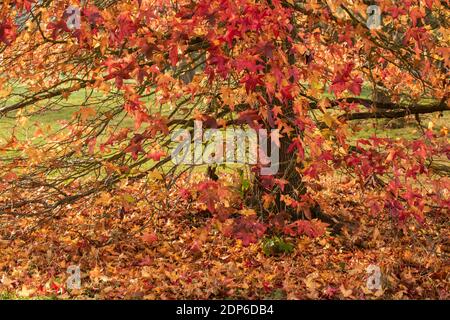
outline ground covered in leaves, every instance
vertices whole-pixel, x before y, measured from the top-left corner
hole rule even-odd
[[[448,214],[427,210],[423,225],[413,221],[399,227],[388,215],[372,216],[360,205],[364,200],[350,180],[347,184],[338,184],[328,181],[321,186],[319,196],[325,212],[343,217],[349,221],[337,235],[330,228],[323,236],[312,238],[306,235],[294,237],[266,235],[248,246],[223,232],[224,225],[188,199],[180,199],[180,189],[164,193],[158,184],[124,183],[114,192],[104,193],[90,200],[67,206],[44,220],[37,217],[24,218],[7,216],[0,217],[0,297],[7,298],[109,299],[358,299],[449,299],[449,239]],[[66,283],[68,266],[80,266],[81,274],[81,289],[68,290]],[[381,270],[381,290],[371,290],[367,287],[368,265],[377,265]]]

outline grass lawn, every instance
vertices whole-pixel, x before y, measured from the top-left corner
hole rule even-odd
[[[4,144],[11,136],[12,131],[18,139],[22,140],[33,136],[39,123],[45,134],[57,131],[61,126],[61,121],[73,119],[75,113],[79,111],[81,106],[87,106],[95,110],[99,114],[116,107],[120,107],[120,102],[115,102],[99,111],[97,105],[105,103],[103,93],[81,90],[73,93],[66,99],[43,101],[37,105],[26,109],[26,114],[20,111],[15,114],[0,118],[0,145]],[[422,130],[413,115],[402,119],[373,119],[350,122],[351,127],[357,128],[356,133],[350,139],[355,140],[359,138],[368,138],[373,136],[395,138],[417,139],[422,135]],[[450,123],[450,113],[421,115],[421,125],[426,128],[429,122],[433,121],[435,129],[439,130]],[[134,128],[134,120],[123,111],[111,125],[121,127]],[[221,166],[220,171],[233,171],[242,165],[227,166]],[[361,98],[369,98],[371,93],[369,89],[365,88],[361,94]],[[34,138],[33,144],[45,143],[43,138]],[[194,167],[194,171],[205,171],[206,165]],[[173,165],[169,163],[163,166],[163,171],[169,170]],[[152,166],[155,162],[151,161],[144,165],[142,169]],[[169,108],[161,110],[163,114],[170,114]],[[151,106],[151,98],[146,98],[147,106]],[[15,103],[14,99],[9,99],[12,101],[7,101],[7,105]],[[180,166],[180,170],[185,170],[186,166]],[[17,93],[24,89],[16,88]],[[150,112],[159,112],[159,108]]]

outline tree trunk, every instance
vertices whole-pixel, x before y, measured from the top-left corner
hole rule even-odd
[[[297,163],[296,152],[287,152],[292,141],[287,137],[281,137],[280,142],[279,170],[274,178],[286,180],[288,183],[284,185],[284,191],[276,184],[270,189],[266,188],[264,182],[264,177],[257,174],[255,176],[252,193],[247,200],[247,205],[255,209],[264,219],[271,215],[282,215],[291,221],[309,218],[318,219],[330,225],[332,229],[332,233],[339,233],[343,225],[338,219],[327,214],[322,211],[318,203],[311,204],[308,208],[308,214],[303,210],[297,210],[287,205],[282,199],[282,195],[288,196],[296,201],[301,201],[301,196],[305,194],[307,190],[301,175],[296,168],[302,165]],[[263,206],[263,195],[269,193],[273,196],[273,203],[267,210]]]

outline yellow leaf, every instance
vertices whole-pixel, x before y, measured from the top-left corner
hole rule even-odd
[[[335,119],[327,112],[325,112],[323,116],[323,120],[327,126],[331,128],[333,124],[335,121]]]
[[[239,210],[241,211],[239,212],[241,215],[248,216],[256,215],[256,212],[252,209],[241,209],[243,210]]]
[[[163,176],[155,169],[156,170],[151,171],[148,176],[149,176],[149,178],[156,180],[163,180]]]
[[[23,297],[31,297],[29,296],[35,292],[35,289],[27,289],[26,286],[22,286],[22,289],[18,292],[18,296]]]
[[[101,205],[106,206],[110,204],[112,199],[110,194],[106,192],[102,192],[100,196],[98,198],[95,203],[98,205]]]
[[[273,202],[274,201],[274,197],[270,194],[264,194],[263,197],[263,206],[265,209],[269,209],[269,208]]]
[[[352,289],[348,289],[348,291],[342,284],[339,289],[340,289],[341,292],[345,299],[346,298],[347,298],[351,296],[353,292],[352,293]]]
[[[0,98],[4,98],[8,96],[12,91],[12,87],[8,87],[6,88],[2,88],[0,91]]]

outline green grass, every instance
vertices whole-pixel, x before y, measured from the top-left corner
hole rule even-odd
[[[102,110],[95,106],[104,98],[103,93],[97,92],[89,92],[86,90],[81,90],[71,94],[66,101],[64,98],[53,105],[50,101],[43,101],[33,108],[28,108],[25,116],[28,120],[22,125],[20,114],[8,115],[9,117],[0,117],[0,145],[6,142],[10,137],[13,130],[16,137],[21,140],[33,136],[38,122],[43,129],[46,135],[53,132],[60,128],[59,122],[63,120],[71,120],[75,112],[79,111],[81,106],[88,105],[97,111],[97,113],[102,113],[105,109]],[[412,116],[405,119],[396,119],[392,120],[380,119],[373,119],[361,121],[352,121],[350,126],[359,128],[351,139],[354,141],[359,138],[368,138],[375,135],[379,137],[399,138],[414,139],[418,138],[423,134],[414,117]],[[420,116],[421,120],[422,126],[427,127],[429,121],[433,121],[435,129],[439,130],[450,123],[450,113],[445,113],[441,118],[437,112],[433,114]],[[123,127],[134,128],[134,122],[131,116],[127,116],[124,111],[118,118],[125,118],[118,126]],[[369,98],[371,94],[370,88],[363,88],[360,98]],[[220,170],[231,171],[236,170],[236,166],[230,166],[221,166]],[[161,112],[166,115],[170,112],[169,108],[159,110],[152,110],[152,112]],[[205,170],[206,165],[193,168],[196,172]],[[33,143],[37,144],[45,142],[43,138],[34,139]],[[146,106],[152,106],[152,102],[151,98],[145,98]],[[170,163],[163,166],[163,172],[171,168],[172,164]],[[153,165],[153,161],[145,164],[141,169],[144,169]],[[7,105],[17,102],[17,99],[9,99]],[[15,93],[19,93],[25,89],[22,88],[15,88]],[[181,166],[181,170],[185,169],[185,166]],[[400,124],[401,120],[405,123]],[[237,167],[243,167],[238,164]],[[333,98],[330,94],[329,98]]]
[[[421,126],[418,123],[414,117],[412,116],[400,119],[372,119],[352,123],[361,129],[356,133],[355,138],[368,138],[374,136],[386,138],[402,138],[411,140],[420,138],[423,134],[422,128],[426,130],[430,121],[434,124],[434,130],[439,131],[450,124],[450,113],[446,112],[442,116],[438,113],[429,114],[420,116]]]
[[[12,131],[16,134],[16,137],[20,139],[28,137],[35,128],[35,124],[39,123],[43,128],[50,127],[50,132],[58,130],[60,121],[72,119],[74,113],[80,110],[80,106],[89,105],[98,112],[102,112],[95,105],[96,101],[102,100],[103,94],[98,92],[88,92],[85,90],[81,90],[72,93],[67,100],[63,99],[56,104],[49,107],[51,101],[42,101],[34,107],[35,111],[27,109],[28,114],[21,118],[19,113],[11,114],[6,117],[0,117],[0,140],[9,138]],[[402,126],[395,128],[399,121],[398,119],[391,120],[379,119],[373,119],[361,121],[353,121],[352,124],[356,124],[362,129],[356,133],[356,138],[366,138],[376,135],[380,137],[400,137],[413,139],[421,136],[421,131],[413,117],[409,117]],[[435,128],[440,129],[450,122],[450,115],[446,112],[444,116],[439,118],[437,113],[434,114],[421,116],[422,125],[427,126],[430,120],[435,121]],[[120,125],[122,127],[133,127],[133,120],[128,115]],[[371,94],[370,88],[363,87],[360,98],[370,98]],[[18,102],[18,97],[13,97],[7,101],[6,105],[10,105]],[[15,86],[13,92],[15,94],[23,92],[25,88]],[[151,107],[151,98],[145,98],[146,105]],[[170,110],[167,108],[160,111],[164,114],[169,114]],[[325,93],[324,97],[332,98],[333,94]],[[26,123],[20,122],[26,118]],[[121,116],[125,116],[124,112]],[[156,112],[160,110],[153,110]]]
[[[40,123],[42,127],[50,126],[52,130],[56,130],[58,126],[59,121],[64,120],[70,120],[75,112],[79,110],[79,107],[86,102],[86,92],[82,91],[78,91],[70,95],[67,101],[63,100],[57,106],[53,106],[48,110],[38,111],[51,102],[47,100],[41,102],[32,108],[28,108],[27,113],[13,112],[4,117],[0,117],[0,138],[8,138],[13,129],[18,138],[23,138],[27,136],[27,132],[34,127],[34,123]],[[11,99],[6,105],[12,105],[18,101],[15,99]],[[26,119],[26,123],[20,124],[21,119]]]
[[[351,126],[358,128],[352,138],[352,140],[363,138],[369,138],[375,136],[382,138],[401,138],[410,139],[410,140],[419,138],[424,134],[420,126],[424,129],[428,128],[428,123],[432,120],[435,130],[440,130],[445,127],[449,128],[450,120],[450,112],[446,112],[441,115],[440,113],[436,113],[420,115],[420,125],[418,123],[414,116],[409,116],[404,118],[394,119],[370,119],[350,122]],[[370,87],[364,86],[358,98],[371,99],[372,95],[372,91]],[[332,93],[326,93],[322,96],[332,99],[336,98]],[[423,99],[421,103],[426,104],[430,104],[434,102],[429,99]]]

